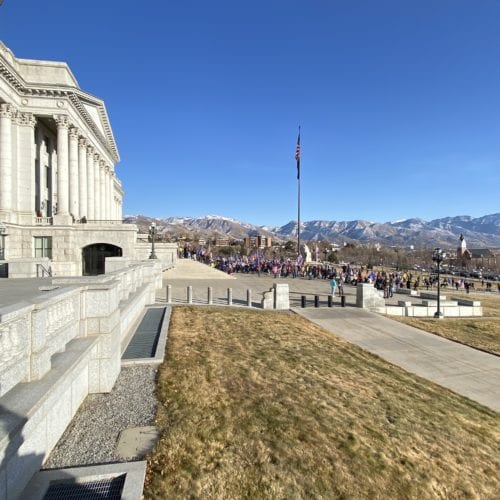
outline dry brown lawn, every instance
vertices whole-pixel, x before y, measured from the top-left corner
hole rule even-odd
[[[500,490],[500,418],[499,414],[395,367],[293,314],[223,308],[174,308],[169,334],[166,360],[157,374],[159,406],[156,423],[161,431],[161,440],[149,457],[144,498],[208,498],[213,499],[258,498],[286,499],[303,498],[383,499],[402,498],[497,498]]]
[[[447,299],[460,298],[465,298],[479,300],[483,308],[483,317],[479,318],[445,318],[438,320],[431,318],[401,318],[391,317],[391,319],[396,319],[404,323],[455,341],[498,355],[500,355],[500,294],[469,294],[469,295],[449,293],[448,291],[443,291]]]

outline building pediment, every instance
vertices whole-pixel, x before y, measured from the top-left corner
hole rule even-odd
[[[102,100],[80,89],[77,81],[66,63],[50,61],[38,61],[16,58],[10,49],[0,42],[0,77],[6,80],[10,86],[21,96],[67,97],[81,117],[93,132],[101,144],[111,155],[116,163],[119,159],[119,155],[104,104]]]

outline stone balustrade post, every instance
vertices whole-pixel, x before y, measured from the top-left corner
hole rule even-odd
[[[213,291],[212,287],[208,287],[207,292],[207,303],[208,305],[212,305],[213,301]]]
[[[232,288],[228,288],[227,291],[227,302],[228,306],[231,306],[232,304],[233,296],[232,292]]]
[[[170,304],[172,301],[172,287],[169,283],[166,288],[166,300],[167,304]]]
[[[99,335],[99,344],[92,353],[89,365],[89,393],[102,393],[111,391],[120,371],[121,353],[120,345],[121,339],[120,308],[120,287],[116,281],[99,284],[92,284],[85,289],[84,312],[83,316],[86,320],[87,335]]]
[[[192,304],[193,300],[192,291],[192,286],[190,285],[188,286],[187,287],[187,302],[188,304]]]
[[[248,307],[252,307],[252,291],[249,289],[247,289],[247,305]]]

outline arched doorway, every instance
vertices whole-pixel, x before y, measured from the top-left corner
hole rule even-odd
[[[88,245],[82,249],[82,262],[83,268],[81,273],[85,276],[91,276],[105,273],[105,257],[118,257],[122,256],[122,249],[119,247],[111,244],[101,243],[96,243],[98,244]]]

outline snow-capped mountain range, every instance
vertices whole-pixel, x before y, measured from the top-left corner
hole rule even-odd
[[[457,246],[460,234],[464,234],[469,248],[487,247],[492,248],[500,247],[500,212],[475,218],[468,216],[447,217],[428,221],[417,218],[381,223],[362,220],[342,221],[317,220],[301,222],[301,240],[322,240],[338,243],[357,241],[367,243],[377,243],[392,245],[423,247],[438,246]],[[297,234],[297,221],[292,221],[280,227],[259,226],[218,215],[209,215],[198,217],[179,217],[157,218],[139,215],[125,217],[126,222],[137,224],[145,232],[152,220],[156,221],[159,232],[170,233],[174,236],[208,237],[223,236],[240,239],[246,236],[258,234],[268,235],[277,240],[295,239]]]

